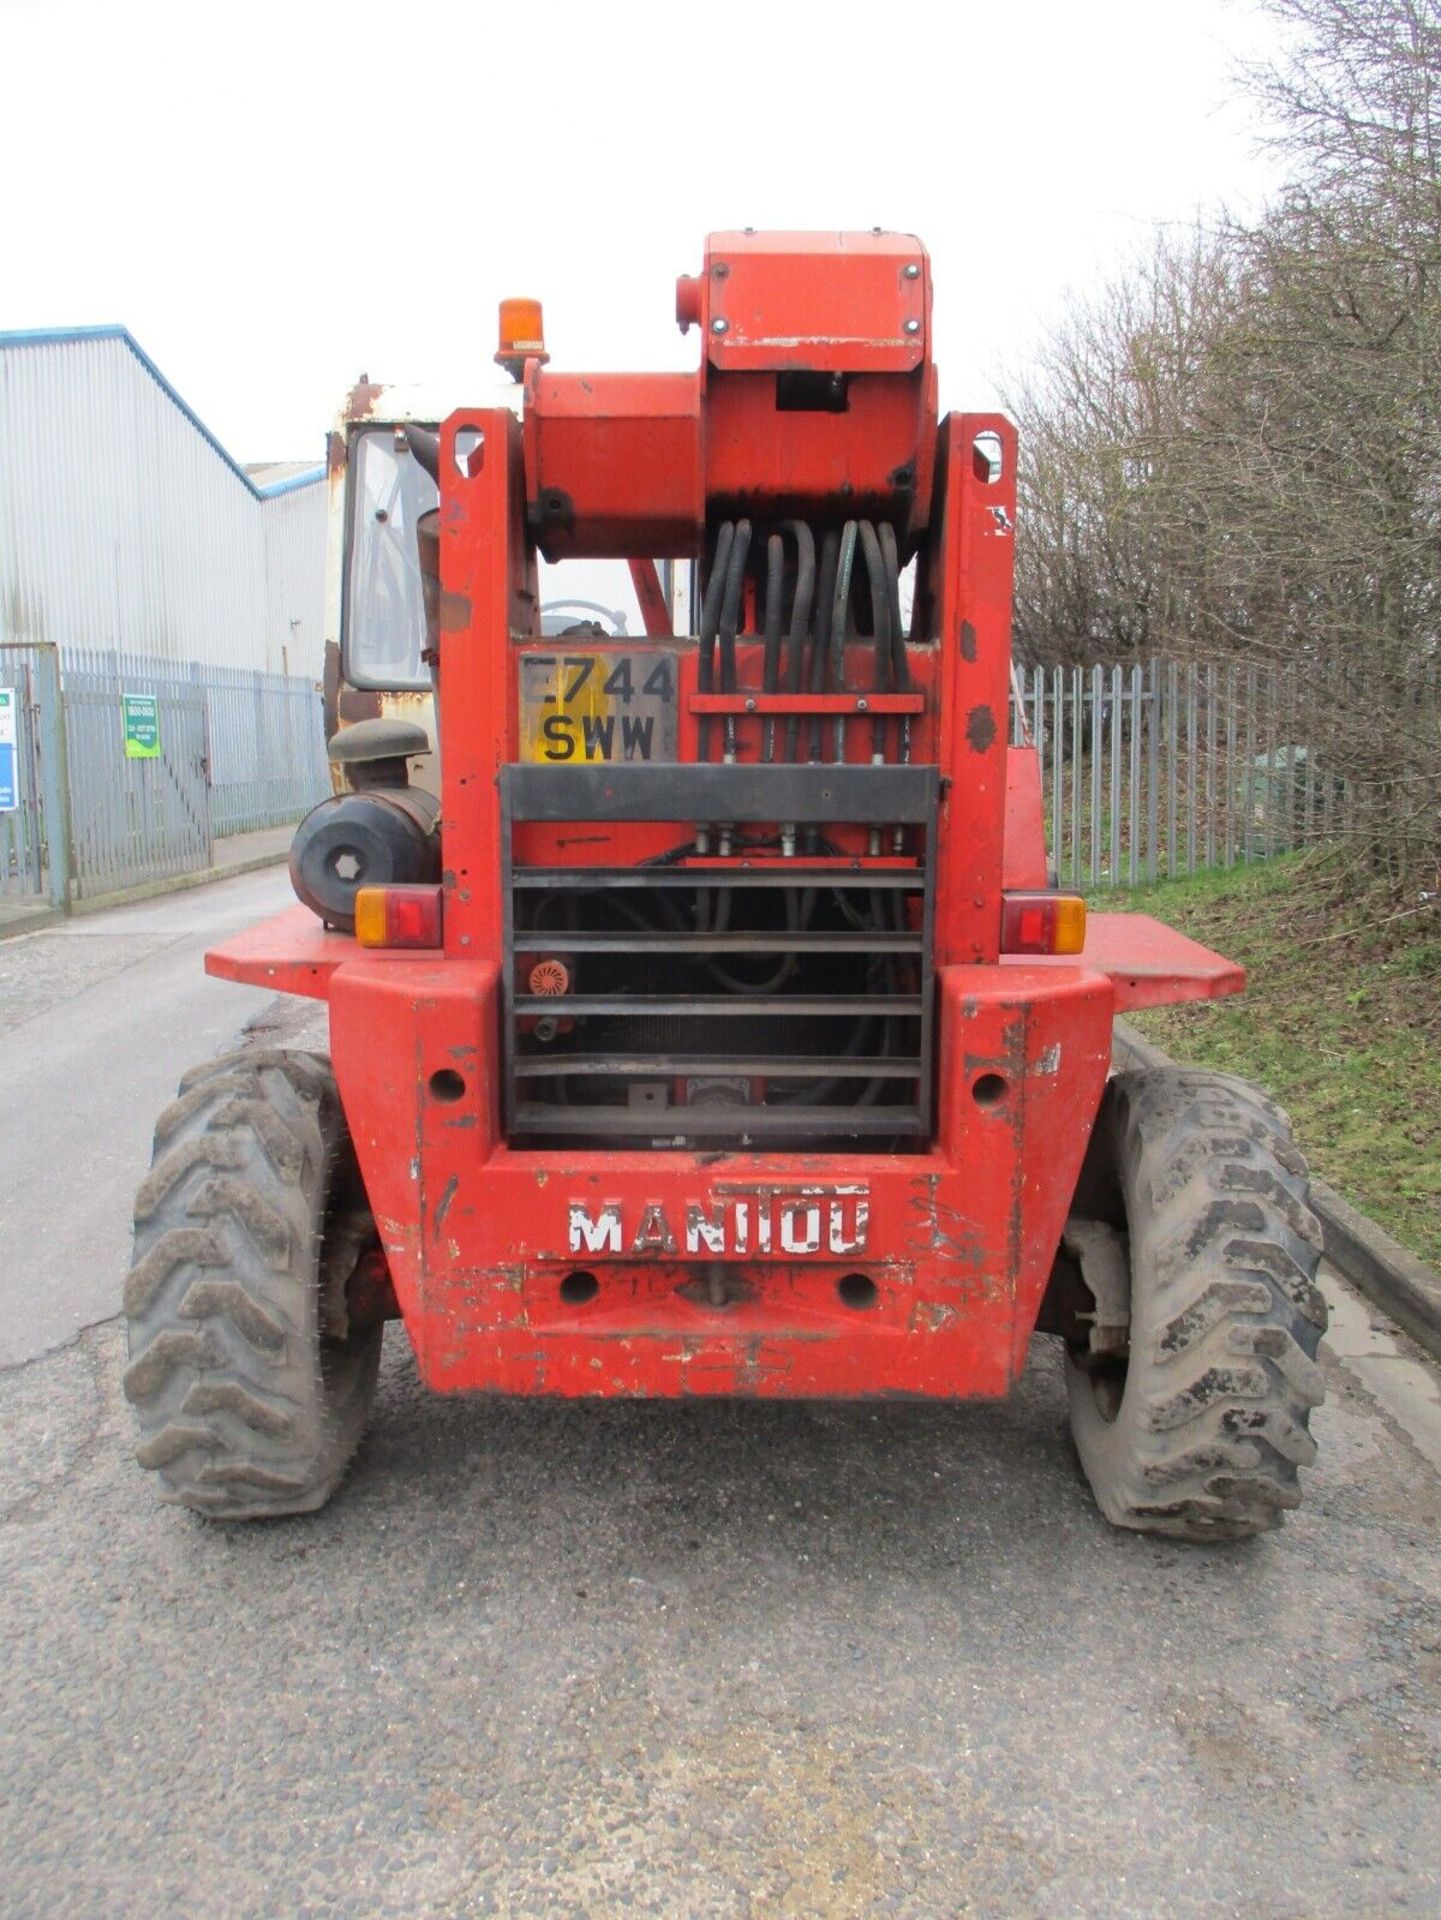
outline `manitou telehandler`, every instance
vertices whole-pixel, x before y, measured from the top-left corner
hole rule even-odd
[[[1049,884],[1035,754],[1008,744],[1016,435],[999,415],[937,415],[928,254],[909,235],[718,232],[697,275],[678,282],[677,317],[702,345],[694,373],[572,375],[550,370],[536,302],[503,302],[499,359],[517,380],[515,405],[417,409],[362,383],[330,444],[343,525],[332,563],[338,664],[330,690],[338,789],[299,827],[290,869],[302,904],[210,952],[211,974],[327,1002],[331,1055],[251,1049],[195,1068],[158,1124],[153,1166],[137,1197],[126,1388],[164,1497],[225,1520],[319,1508],[339,1483],[368,1417],[385,1319],[400,1316],[431,1388],[519,1395],[948,1398],[1005,1394],[1037,1329],[1060,1337],[1079,1458],[1108,1519],[1147,1532],[1224,1540],[1272,1527],[1298,1500],[1325,1317],[1305,1169],[1278,1108],[1240,1080],[1183,1070],[1110,1073],[1117,1012],[1239,991],[1241,970],[1145,916],[1093,914]],[[536,556],[629,560],[640,591],[644,638],[541,627]],[[697,563],[695,632],[675,632],[655,561]]]

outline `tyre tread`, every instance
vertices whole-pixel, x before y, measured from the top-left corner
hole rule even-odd
[[[138,1462],[158,1475],[161,1497],[217,1519],[241,1519],[310,1511],[323,1504],[342,1477],[361,1435],[374,1389],[381,1329],[359,1333],[323,1361],[318,1274],[327,1207],[337,1173],[351,1152],[330,1064],[316,1055],[263,1049],[222,1058],[192,1070],[157,1124],[153,1164],[137,1195],[135,1257],[124,1289],[131,1353],[123,1384],[139,1420]]]
[[[1315,1283],[1322,1233],[1309,1205],[1306,1164],[1291,1139],[1287,1117],[1275,1103],[1236,1077],[1188,1069],[1157,1069],[1119,1075],[1109,1084],[1098,1125],[1113,1128],[1130,1232],[1134,1279],[1131,1344],[1124,1390],[1112,1421],[1101,1416],[1090,1377],[1074,1357],[1066,1368],[1078,1449],[1102,1510],[1118,1526],[1196,1539],[1242,1538],[1275,1526],[1301,1499],[1298,1470],[1315,1459],[1308,1417],[1325,1390],[1316,1348],[1326,1322],[1325,1303]]]

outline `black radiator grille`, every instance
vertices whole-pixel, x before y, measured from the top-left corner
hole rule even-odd
[[[821,864],[812,855],[756,867],[686,865],[679,846],[674,859],[640,868],[515,868],[510,857],[510,819],[535,817],[506,782],[505,1088],[507,1134],[516,1145],[915,1147],[930,1133],[932,888],[930,817],[903,822],[911,848],[903,864]],[[686,788],[690,805],[760,841],[767,830],[734,782],[719,796]],[[574,771],[544,771],[544,806],[576,791]],[[834,806],[838,777],[872,770],[831,767],[803,770],[824,778]],[[703,766],[670,771],[703,776],[757,771]]]

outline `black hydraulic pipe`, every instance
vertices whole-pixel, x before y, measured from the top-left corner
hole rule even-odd
[[[851,586],[858,533],[857,522],[847,520],[842,531],[832,598],[828,653],[829,691],[840,692],[845,690],[845,647]]]
[[[715,649],[728,568],[735,530],[732,523],[725,522],[719,527],[715,549],[703,599],[699,633],[698,690],[706,693],[714,691],[714,669]],[[699,760],[709,759],[709,715],[702,715],[699,722]]]
[[[845,691],[845,651],[848,632],[850,603],[858,531],[857,522],[847,520],[842,531],[832,605],[832,616],[829,643],[829,690],[837,693]],[[836,714],[833,727],[833,758],[838,764],[845,759],[845,720],[843,715]]]
[[[910,668],[907,641],[900,604],[900,565],[895,531],[890,523],[881,523],[879,537],[889,583],[891,635],[892,676],[897,692],[914,692],[915,683]],[[904,715],[901,722],[901,761],[909,763],[911,751],[911,716]]]
[[[735,535],[726,572],[726,582],[721,614],[719,638],[721,690],[731,695],[737,691],[735,642],[741,616],[741,604],[751,533],[751,522],[743,519],[736,523]],[[736,724],[734,715],[726,715],[724,725],[725,756],[733,761],[736,751]]]
[[[862,521],[859,530],[869,583],[874,639],[873,688],[879,694],[888,691],[892,683],[891,604],[889,584],[881,543],[872,522]],[[877,714],[871,718],[872,760],[885,760],[887,724],[884,716]]]
[[[850,571],[856,560],[856,522],[847,519],[841,534],[827,534],[821,553],[821,591],[810,671],[810,692],[829,693],[843,685],[846,674],[846,606],[850,600]],[[821,742],[826,733],[818,713],[810,723],[810,755],[814,761],[821,759]],[[840,659],[839,677],[832,662],[838,652]]]
[[[698,685],[702,692],[714,691],[714,668],[715,646],[727,576],[727,569],[735,532],[732,522],[723,522],[718,529],[716,545],[703,599],[699,635]]]
[[[790,626],[787,642],[786,678],[788,691],[798,693],[803,685],[806,646],[815,594],[816,578],[816,554],[814,537],[809,526],[803,520],[785,522],[785,529],[793,533],[797,548],[797,571]],[[795,759],[799,730],[799,716],[793,715],[787,718],[785,736],[785,757],[789,762]]]
[[[816,621],[808,691],[818,693],[826,691],[828,679],[828,653],[832,604],[839,557],[840,535],[833,530],[826,533],[822,545],[816,605]],[[822,728],[821,717],[813,716],[809,734],[809,759],[815,763],[821,756]],[[791,735],[788,729],[788,758],[795,759],[795,751],[790,745]]]
[[[707,957],[704,963],[707,972],[730,991],[752,996],[777,991],[790,977],[799,963],[799,954],[793,951],[783,957],[770,975],[760,982],[747,982],[730,973],[721,962],[713,957]],[[787,932],[797,936],[809,923],[809,917],[804,915],[802,897],[797,889],[787,888],[784,893],[784,907]],[[731,894],[727,889],[722,897],[726,910],[723,920],[718,914],[716,924],[710,931],[717,933],[726,931],[729,927]],[[808,889],[804,898],[814,908],[814,894]]]
[[[806,639],[809,629],[816,584],[816,554],[814,537],[809,526],[804,521],[794,520],[785,523],[785,528],[792,532],[797,544],[797,575],[788,643],[787,682],[789,691],[799,692],[802,685]]]
[[[773,532],[768,539],[762,689],[767,694],[777,692],[779,682],[781,637],[783,609],[784,541],[779,532]],[[763,729],[763,759],[768,762],[774,758],[775,719],[767,716]]]
[[[881,523],[878,533],[887,573],[889,588],[892,676],[896,690],[904,692],[914,691],[914,682],[910,670],[906,635],[901,611],[899,587],[900,567],[895,533],[890,523]]]
[[[776,693],[779,683],[781,636],[783,609],[784,542],[780,532],[770,534],[767,543],[767,565],[764,631],[763,692]]]
[[[720,617],[719,642],[721,691],[727,693],[736,692],[736,666],[735,643],[740,619],[742,591],[751,536],[751,522],[743,519],[736,523],[726,571],[725,588]]]

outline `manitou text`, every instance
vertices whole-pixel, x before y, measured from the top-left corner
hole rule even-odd
[[[852,1257],[865,1252],[869,1220],[869,1188],[865,1185],[833,1185],[796,1188],[760,1185],[717,1188],[708,1200],[686,1200],[678,1206],[654,1200],[629,1209],[621,1200],[569,1202],[569,1251],[576,1253],[641,1256],[694,1255],[716,1257],[777,1254],[793,1256]]]

